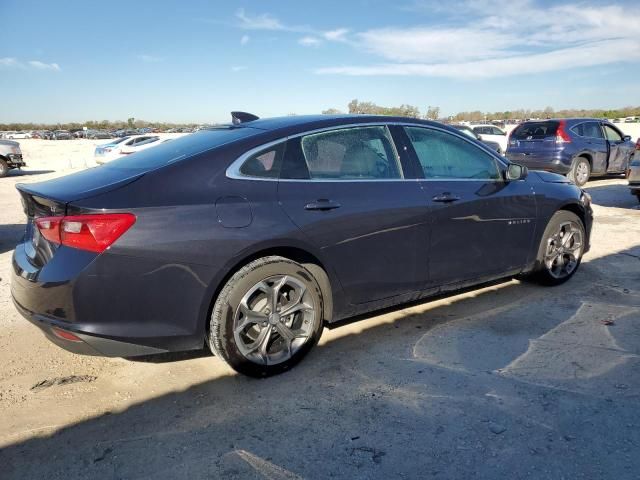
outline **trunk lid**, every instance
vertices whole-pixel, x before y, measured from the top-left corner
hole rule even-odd
[[[530,122],[524,123],[515,128],[511,134],[509,140],[508,150],[513,152],[550,151],[558,149],[558,145],[556,142],[556,137],[559,125],[559,121],[542,121],[540,122]]]
[[[26,254],[33,265],[38,268],[42,268],[53,256],[59,246],[46,240],[35,226],[35,218],[54,216],[64,216],[70,202],[115,190],[136,180],[144,175],[145,171],[119,170],[112,170],[99,167],[45,182],[29,184],[17,184],[16,187],[20,193],[24,212],[27,217],[27,224],[23,242]]]

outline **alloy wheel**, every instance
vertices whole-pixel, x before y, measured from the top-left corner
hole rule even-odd
[[[575,223],[570,221],[562,223],[556,233],[548,238],[544,259],[545,266],[550,275],[557,279],[564,278],[571,275],[577,267],[583,251],[583,236],[582,229]]]
[[[575,178],[576,176],[576,183],[579,185],[584,185],[588,181],[589,177],[589,165],[584,161],[582,161],[577,164],[576,169]]]
[[[234,316],[233,329],[235,342],[241,354],[250,361],[263,365],[273,365],[287,361],[312,337],[319,320],[313,298],[303,282],[290,275],[280,275],[270,277],[255,284],[242,298]]]

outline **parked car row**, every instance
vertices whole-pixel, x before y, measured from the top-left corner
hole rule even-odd
[[[19,139],[27,139],[32,138],[32,136],[31,132],[19,131],[6,131],[4,132],[0,132],[0,139],[6,139],[10,140]]]
[[[157,128],[143,127],[144,128],[110,130],[100,129],[53,130],[11,131],[0,132],[0,139],[27,139],[32,138],[53,140],[78,138],[97,139],[106,139],[127,137],[137,135],[155,133],[191,133],[199,130],[201,127],[193,128],[174,128],[166,130],[162,130]]]

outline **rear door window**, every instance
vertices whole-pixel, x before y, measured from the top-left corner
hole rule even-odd
[[[383,126],[370,126],[335,130],[304,136],[301,140],[301,146],[308,170],[311,179],[337,179],[341,180],[358,179],[397,179],[402,178],[397,155],[388,129]]]
[[[552,121],[546,121],[544,122],[531,122],[519,125],[512,133],[512,139],[521,140],[530,140],[543,139],[549,137],[555,137],[559,123],[558,122]]]
[[[600,124],[596,122],[585,122],[574,126],[571,130],[579,136],[589,138],[604,138]]]

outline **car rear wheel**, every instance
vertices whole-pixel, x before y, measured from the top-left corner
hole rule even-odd
[[[567,175],[570,180],[578,186],[581,187],[586,184],[589,179],[590,175],[591,167],[589,161],[584,157],[577,157],[573,162],[571,169]]]
[[[286,371],[299,362],[319,340],[323,329],[323,298],[318,282],[310,271],[300,264],[284,257],[270,256],[253,261],[240,269],[229,279],[215,302],[210,321],[209,344],[213,353],[221,358],[238,372],[255,377],[265,377]]]
[[[570,211],[558,211],[553,215],[546,228],[539,247],[537,261],[537,270],[533,276],[538,282],[547,285],[559,285],[570,279],[576,272],[580,264],[586,241],[585,227],[579,217]]]
[[[9,170],[8,165],[6,161],[0,158],[0,178],[4,177],[8,174]]]

